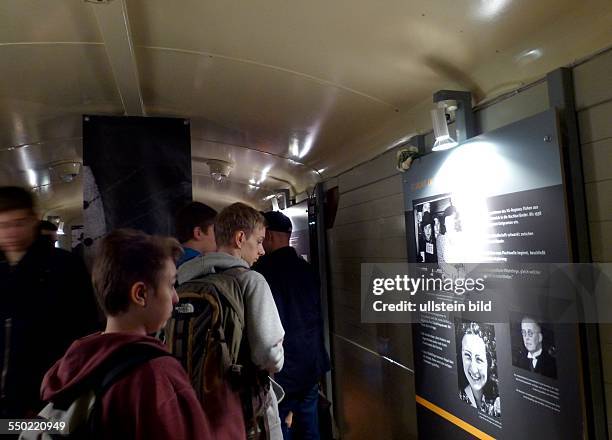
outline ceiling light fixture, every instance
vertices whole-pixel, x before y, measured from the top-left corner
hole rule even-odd
[[[472,108],[472,97],[470,92],[465,91],[439,90],[433,94],[433,102],[437,104],[437,108],[431,111],[432,120],[435,142],[432,151],[442,151],[452,148],[476,135],[475,122],[474,114]],[[456,140],[450,136],[447,121],[447,115],[455,121]]]
[[[432,150],[435,151],[441,151],[455,147],[458,143],[450,136],[446,118],[446,112],[444,107],[438,107],[431,111],[432,122],[435,140]]]
[[[226,161],[215,159],[208,159],[205,163],[209,166],[210,174],[211,178],[216,182],[221,183],[225,181],[229,176],[232,169],[232,164]]]
[[[60,180],[65,183],[71,183],[77,178],[80,173],[81,169],[81,163],[76,161],[61,161],[49,165],[49,170]]]

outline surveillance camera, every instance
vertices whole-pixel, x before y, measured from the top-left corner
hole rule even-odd
[[[214,181],[218,182],[222,182],[229,177],[229,175],[232,169],[232,164],[228,162],[222,160],[212,159],[205,161],[209,167],[210,171],[210,175]]]
[[[74,181],[79,174],[81,166],[80,162],[68,161],[63,162],[58,162],[50,165],[49,168],[55,175],[58,179],[65,183],[69,183]]]

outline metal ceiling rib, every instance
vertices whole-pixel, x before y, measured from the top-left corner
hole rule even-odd
[[[179,53],[219,59],[261,67],[300,77],[306,80],[314,82],[318,84],[335,88],[351,93],[370,100],[396,110],[397,106],[390,102],[385,101],[375,96],[370,95],[364,92],[351,88],[339,83],[331,81],[302,72],[275,65],[268,64],[249,59],[232,57],[216,53],[167,47],[151,46],[137,46],[143,49],[162,51],[169,51]]]
[[[298,191],[309,187],[323,176],[332,176],[374,156],[408,134],[430,130],[431,92],[443,88],[469,89],[487,99],[543,76],[546,72],[612,44],[612,3],[608,0],[438,0],[385,0],[384,7],[371,0],[288,2],[284,0],[236,0],[230,3],[208,0],[103,0],[100,5],[82,0],[0,0],[0,181],[28,185],[45,181],[50,162],[80,159],[81,114],[176,116],[192,119],[193,160],[224,159],[236,164],[226,188],[197,175],[193,193],[218,205],[251,190],[252,202],[262,199],[247,183],[269,166],[269,189],[292,186]],[[78,203],[60,183],[51,181],[44,204],[56,207],[67,203],[78,210]],[[297,157],[292,147],[299,140],[302,145]],[[207,173],[205,164],[198,172]]]
[[[90,5],[94,12],[101,32],[123,106],[126,115],[133,116],[145,116],[145,110],[139,82],[139,76],[130,27],[125,0],[115,0],[108,3],[98,3]]]

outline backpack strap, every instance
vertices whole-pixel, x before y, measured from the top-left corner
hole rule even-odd
[[[242,301],[242,304],[237,304],[234,299],[224,294],[224,292],[220,292],[226,299],[230,305],[237,314],[241,322],[240,323],[243,327],[245,326],[244,309],[245,308],[244,301],[243,293],[241,293]],[[222,273],[226,274],[236,279],[237,283],[237,275],[244,272],[250,270],[241,266],[234,266],[222,271]],[[242,287],[240,287],[241,292],[242,292]],[[237,284],[240,285],[240,283]]]
[[[148,344],[138,343],[133,343],[122,347],[107,360],[102,370],[97,377],[101,379],[98,383],[94,384],[93,389],[96,397],[88,421],[88,432],[93,435],[101,431],[97,428],[101,420],[101,402],[103,395],[107,392],[109,388],[128,373],[138,366],[156,358],[164,356],[173,356],[169,353]]]
[[[153,359],[164,356],[172,356],[171,354],[151,345],[140,343],[134,344],[130,344],[122,348],[120,352],[112,355],[112,362],[110,362],[108,367],[97,387],[94,387],[94,391],[98,399],[119,379],[133,368]]]

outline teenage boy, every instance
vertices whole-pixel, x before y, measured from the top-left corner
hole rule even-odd
[[[214,228],[215,219],[217,215],[217,211],[205,204],[198,202],[191,202],[179,210],[176,219],[176,227],[177,237],[183,248],[184,252],[177,262],[177,267],[196,257],[207,253],[216,251],[217,247],[215,239]]]
[[[250,362],[261,372],[274,373],[280,371],[283,365],[284,357],[282,344],[284,332],[269,286],[262,275],[249,269],[265,252],[262,245],[265,235],[265,221],[260,212],[243,203],[234,203],[221,211],[217,217],[215,225],[215,233],[218,251],[191,260],[180,267],[178,274],[179,285],[191,280],[213,273],[223,272],[232,268],[244,299],[245,323],[243,338],[247,337]],[[249,415],[242,417],[239,394],[231,391],[226,385],[215,395],[207,396],[203,404],[215,438],[244,438],[244,432],[250,433],[259,428],[250,425],[263,422],[266,438],[282,439],[276,396],[270,389],[269,380],[266,376],[266,401],[266,415],[263,421],[253,421]]]
[[[93,280],[96,296],[107,318],[107,324],[104,332],[90,335],[74,342],[63,357],[47,372],[42,387],[43,400],[54,402],[97,374],[116,353],[137,352],[145,346],[150,350],[158,350],[160,356],[135,366],[114,382],[102,396],[98,412],[100,419],[96,425],[99,437],[107,439],[212,439],[207,421],[189,381],[179,362],[167,354],[165,346],[158,340],[148,335],[159,331],[170,317],[178,298],[174,287],[176,279],[176,261],[181,252],[179,243],[175,239],[151,236],[142,232],[130,230],[116,230],[103,239],[93,269]]]

